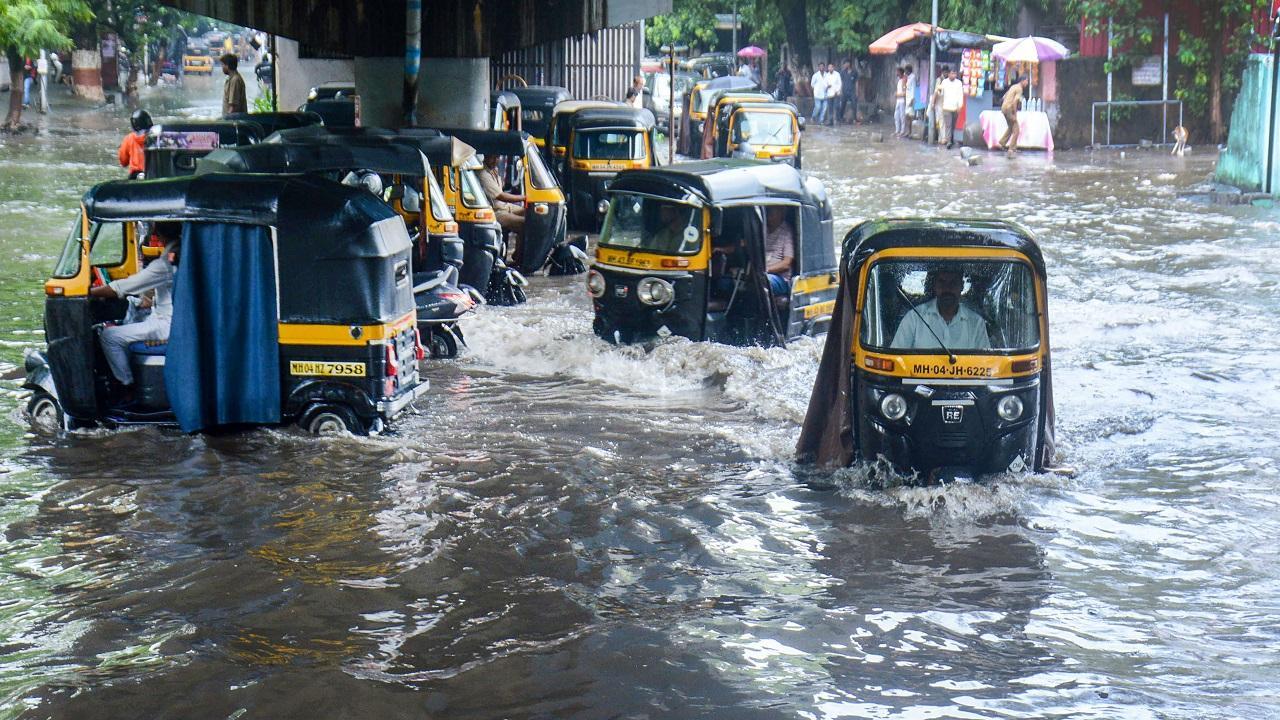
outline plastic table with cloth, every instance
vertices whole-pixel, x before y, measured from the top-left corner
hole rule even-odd
[[[1052,152],[1054,148],[1052,132],[1048,116],[1044,111],[1024,111],[1017,112],[1019,124],[1019,133],[1017,147],[1021,149],[1041,149]],[[997,110],[986,110],[981,113],[979,119],[983,139],[988,150],[999,148],[999,143],[1009,127],[1002,113]]]

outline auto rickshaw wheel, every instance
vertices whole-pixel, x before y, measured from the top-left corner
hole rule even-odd
[[[458,344],[456,339],[450,331],[443,329],[433,329],[428,339],[429,349],[432,358],[439,359],[448,359],[456,357],[458,353]]]
[[[57,399],[45,391],[36,391],[29,402],[27,408],[27,412],[31,419],[32,424],[38,429],[50,431],[56,431],[64,428],[64,414]]]
[[[298,424],[311,434],[322,437],[335,436],[346,434],[363,435],[367,432],[362,423],[351,409],[340,405],[317,405],[304,414]]]

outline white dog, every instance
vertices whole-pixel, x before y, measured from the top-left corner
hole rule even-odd
[[[1174,128],[1173,135],[1175,142],[1171,155],[1182,156],[1187,152],[1187,142],[1189,135],[1188,130],[1183,126],[1179,125]]]

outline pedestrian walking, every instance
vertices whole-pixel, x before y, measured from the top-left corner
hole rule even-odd
[[[814,99],[814,105],[813,118],[816,123],[822,124],[825,119],[829,98],[829,87],[825,72],[820,64],[817,71],[811,76],[810,81]]]
[[[834,63],[829,63],[824,75],[828,88],[828,97],[826,121],[827,126],[835,126],[839,117],[839,112],[843,89],[841,76],[836,70]]]
[[[1009,158],[1015,157],[1020,130],[1017,115],[1024,94],[1029,84],[1029,78],[1024,76],[1007,90],[1002,103],[1001,110],[1008,127],[1006,132],[998,144],[1000,148],[1006,150]]]
[[[31,93],[35,80],[36,73],[34,64],[30,58],[25,58],[23,69],[23,97],[22,104],[23,108],[29,108],[31,101]]]
[[[857,115],[856,106],[857,102],[856,91],[856,85],[857,73],[850,61],[846,60],[842,65],[840,72],[841,87],[840,106],[837,118],[843,122],[850,104],[854,107],[854,121]]]
[[[942,129],[941,106],[942,84],[945,79],[945,66],[941,66],[927,104],[925,112],[926,130],[923,134],[923,143],[930,144],[930,135],[932,132],[934,142],[942,143]]]
[[[60,59],[57,53],[55,52],[49,54],[53,72],[52,83],[54,86],[58,85],[62,82],[64,70],[63,64]]]
[[[897,77],[895,83],[895,105],[894,114],[895,136],[900,138],[905,137],[906,131],[906,76],[903,68],[897,69]]]
[[[224,86],[222,109],[224,117],[233,113],[242,113],[247,112],[247,105],[245,84],[243,79],[238,72],[238,56],[229,53],[222,55],[221,60],[224,73],[227,77]]]
[[[625,97],[625,103],[635,108],[640,109],[644,108],[644,92],[646,83],[643,75],[636,75],[633,79],[633,84],[628,90]]]
[[[911,65],[907,65],[904,69],[904,97],[906,106],[905,110],[904,137],[910,137],[912,134],[914,117],[917,110],[915,106],[918,86],[916,76]]]
[[[40,56],[37,60],[36,66],[38,89],[38,104],[39,112],[46,115],[49,109],[48,90],[49,63],[45,51],[41,49]]]
[[[784,64],[777,74],[775,81],[775,98],[786,103],[791,96],[795,94],[795,87],[791,71],[788,67]]]
[[[965,94],[963,83],[959,80],[957,72],[953,69],[948,72],[946,79],[942,81],[941,88],[942,134],[939,138],[939,143],[945,136],[947,149],[951,149],[954,144],[955,127],[958,114],[963,107]]]

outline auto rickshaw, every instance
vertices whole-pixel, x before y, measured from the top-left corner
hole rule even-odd
[[[145,168],[145,177],[153,179],[194,174],[197,159],[218,148],[256,143],[262,139],[262,128],[255,123],[235,120],[219,120],[215,121],[186,121],[153,125],[146,136],[144,144]]]
[[[199,160],[197,174],[218,173],[293,173],[315,175],[364,187],[389,204],[405,222],[413,248],[411,255],[411,271],[420,333],[433,358],[454,358],[464,337],[457,321],[483,300],[479,292],[459,285],[459,272],[464,260],[464,249],[458,230],[425,156],[418,149],[382,137],[351,137],[341,144],[324,138],[315,142],[265,142],[258,145],[218,150]]]
[[[703,143],[702,130],[708,111],[708,93],[717,90],[737,90],[748,91],[757,89],[757,84],[751,79],[734,75],[701,80],[692,84],[683,102],[684,112],[680,119],[680,129],[676,151],[685,156],[698,156]]]
[[[297,109],[302,112],[309,112],[317,114],[323,118],[323,125],[331,127],[356,127],[360,125],[360,102],[354,83],[345,81],[330,81],[311,88],[308,94],[307,102]]]
[[[387,129],[379,128],[330,128],[309,127],[275,133],[268,142],[303,143],[327,142],[341,144],[360,142],[367,138],[407,145],[420,151],[428,160],[458,228],[459,235],[463,241],[464,257],[458,283],[480,290],[487,302],[502,305],[518,304],[524,301],[523,288],[528,283],[519,272],[505,265],[502,233],[492,206],[485,195],[476,174],[479,165],[473,148],[460,141],[443,136],[438,131],[422,128]]]
[[[782,345],[795,338],[827,331],[837,288],[831,207],[821,183],[785,165],[726,159],[716,159],[620,173],[608,189],[609,209],[586,285],[595,309],[594,332],[608,341],[626,343],[641,341],[668,334],[735,345]],[[766,239],[770,233],[789,230],[794,240],[789,281],[783,273],[767,274]],[[785,293],[773,289],[778,284],[789,288]]]
[[[520,97],[510,90],[501,90],[490,93],[490,125],[489,129],[499,131],[514,131],[518,132],[522,130],[522,107]]]
[[[925,482],[957,480],[1020,469],[1047,470],[1054,461],[1053,410],[1045,262],[1032,234],[1017,224],[991,220],[949,219],[886,219],[862,222],[845,236],[840,271],[840,293],[797,449],[799,461],[827,470],[862,462],[891,469],[895,475]]]
[[[798,169],[801,167],[801,139],[804,123],[792,104],[777,102],[754,102],[734,102],[722,107],[717,116],[717,127],[713,147],[715,157],[730,157],[763,160],[790,164]]]
[[[206,55],[192,54],[184,54],[183,59],[183,70],[184,74],[195,75],[212,75],[215,67],[214,59]]]
[[[232,113],[224,117],[227,120],[255,122],[261,129],[261,136],[264,138],[279,130],[316,125],[323,125],[323,119],[318,113],[297,111],[293,112],[283,111],[285,112],[241,113]]]
[[[604,195],[607,184],[622,170],[648,168],[658,164],[655,139],[655,122],[651,111],[627,106],[608,108],[588,108],[577,111],[568,120],[568,149],[561,183],[568,201],[570,227],[594,233],[598,230],[608,205]]]
[[[507,90],[519,98],[521,105],[521,129],[532,136],[534,142],[541,149],[545,147],[546,137],[553,111],[557,104],[572,99],[572,95],[566,88],[559,86],[535,85],[534,86],[516,87]]]
[[[721,126],[720,118],[727,117],[726,111],[731,104],[772,102],[774,98],[770,94],[754,90],[727,90],[719,89],[708,91],[704,93],[707,104],[707,109],[702,128],[702,144],[699,150],[701,159],[708,159],[716,156],[714,150],[717,143],[718,130]]]
[[[579,110],[591,108],[600,108],[621,107],[620,103],[610,101],[588,100],[567,100],[559,103],[554,107],[547,129],[543,147],[545,158],[563,188],[565,174],[564,159],[566,155],[569,134],[568,121]]]
[[[487,157],[493,155],[503,158],[502,174],[504,188],[525,198],[524,230],[514,253],[514,265],[521,273],[532,274],[546,266],[553,253],[566,245],[566,206],[565,197],[555,179],[543,161],[540,152],[528,133],[488,131],[452,128],[439,130],[445,135],[457,138]]]
[[[736,68],[734,57],[731,53],[708,53],[684,61],[680,64],[682,68],[699,76],[706,79],[713,79],[728,76],[733,76]]]
[[[175,424],[185,431],[295,422],[312,433],[376,432],[395,420],[428,386],[418,375],[418,360],[425,355],[417,334],[409,259],[411,247],[403,222],[388,206],[361,190],[310,176],[204,175],[160,180],[107,182],[90,189],[45,289],[46,351],[29,351],[24,386],[34,392],[27,409],[39,424],[70,429],[91,425]],[[143,272],[141,245],[165,222],[181,224],[181,241],[152,263],[177,261],[172,287],[172,318],[164,342],[134,343],[125,350],[133,379],[133,398],[123,397],[98,337],[101,328],[128,320],[126,297],[97,297],[90,289]]]

